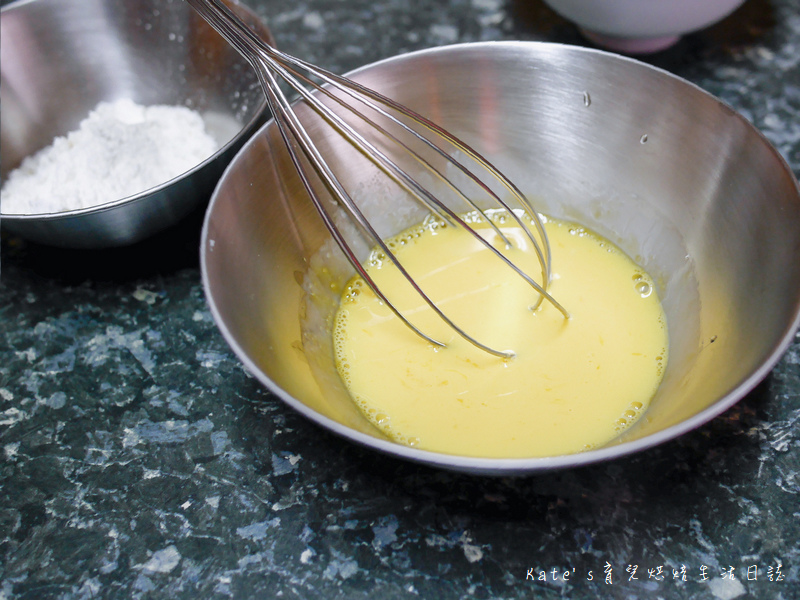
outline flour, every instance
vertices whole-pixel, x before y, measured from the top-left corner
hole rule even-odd
[[[0,193],[0,211],[4,214],[44,214],[86,208],[134,195],[166,182],[190,169],[212,155],[219,146],[206,132],[202,118],[198,113],[182,106],[141,106],[128,99],[100,103],[79,126],[77,130],[55,139],[50,146],[25,159],[19,167],[10,173]]]

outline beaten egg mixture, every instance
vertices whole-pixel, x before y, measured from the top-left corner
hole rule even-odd
[[[499,358],[474,347],[442,322],[378,249],[365,264],[378,286],[412,323],[446,347],[438,347],[415,335],[357,276],[346,285],[334,325],[334,349],[338,370],[354,401],[375,426],[395,442],[438,452],[477,457],[546,457],[583,451],[606,445],[640,417],[659,385],[666,364],[668,344],[665,316],[650,276],[612,243],[575,223],[544,218],[554,268],[548,291],[570,314],[566,317],[510,268],[506,266],[466,230],[431,219],[388,240],[389,247],[422,288],[450,318],[476,339],[497,350],[513,350],[513,358]],[[512,244],[508,257],[541,282],[541,268],[530,241],[516,222],[502,215],[493,217]],[[471,225],[498,249],[506,246],[488,224],[476,222]]]

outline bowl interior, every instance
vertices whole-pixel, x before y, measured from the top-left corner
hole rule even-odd
[[[664,72],[618,56],[580,48],[538,43],[499,43],[453,46],[406,55],[359,70],[356,79],[415,109],[465,140],[506,173],[543,213],[580,222],[611,239],[654,276],[668,318],[671,357],[661,387],[644,417],[610,446],[587,453],[540,459],[477,459],[437,454],[400,446],[384,440],[349,401],[333,365],[329,321],[339,299],[332,289],[351,274],[307,197],[273,125],[269,124],[242,149],[220,182],[207,213],[202,242],[202,270],[209,303],[223,334],[245,364],[276,394],[318,423],[358,442],[400,456],[445,467],[483,473],[518,473],[581,464],[628,453],[667,440],[708,420],[737,401],[768,373],[792,339],[800,311],[800,196],[795,178],[777,153],[747,121],[703,91]],[[312,127],[312,133],[338,171],[368,201],[369,216],[389,234],[418,221],[419,213],[404,206],[347,144],[328,129]]]

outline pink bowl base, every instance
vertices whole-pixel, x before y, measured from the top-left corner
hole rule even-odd
[[[581,33],[589,40],[602,47],[610,50],[627,54],[647,54],[657,52],[668,48],[677,43],[681,36],[675,35],[647,38],[630,38],[611,36],[597,33],[580,28]]]

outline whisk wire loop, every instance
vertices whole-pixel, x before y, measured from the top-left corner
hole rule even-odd
[[[549,244],[542,220],[532,205],[516,186],[479,153],[435,123],[387,97],[358,83],[291,56],[268,45],[254,33],[220,0],[186,0],[198,13],[248,60],[256,72],[291,160],[320,217],[347,259],[372,291],[409,328],[431,344],[442,347],[444,343],[431,337],[409,321],[382,291],[364,267],[325,204],[319,197],[306,166],[307,162],[334,199],[345,210],[361,231],[394,265],[429,307],[460,336],[475,346],[495,356],[506,358],[513,356],[513,351],[493,349],[468,334],[447,316],[420,287],[370,223],[320,152],[279,84],[278,77],[288,84],[312,109],[383,172],[414,198],[442,219],[469,232],[537,291],[539,298],[534,308],[546,299],[567,319],[570,314],[547,291],[551,269]],[[445,174],[398,136],[354,107],[332,90],[342,94],[397,126],[403,132],[432,151],[475,185],[514,219],[529,239],[540,263],[542,283],[538,283],[468,224],[454,211],[320,99],[318,95],[328,98],[397,146],[455,194],[493,228],[508,249],[512,244],[485,211]],[[533,222],[540,241],[534,235],[521,216],[484,181],[460,161],[399,117],[405,118],[465,156],[507,190]]]
[[[382,253],[390,260],[430,308],[455,331],[477,347],[491,354],[504,358],[513,356],[512,352],[495,350],[470,336],[444,313],[432,299],[423,291],[379,235],[321,156],[294,113],[285,114],[279,111],[276,121],[292,160],[312,200],[328,228],[352,265],[374,293],[410,328],[429,343],[441,347],[445,344],[427,335],[403,315],[383,292],[357,258],[349,244],[338,228],[328,210],[313,191],[313,187],[304,166],[294,149],[289,132],[300,142],[300,147],[326,185],[337,198],[346,205],[349,212],[367,232],[380,248]],[[281,92],[273,89],[280,98],[281,105],[287,100]]]

